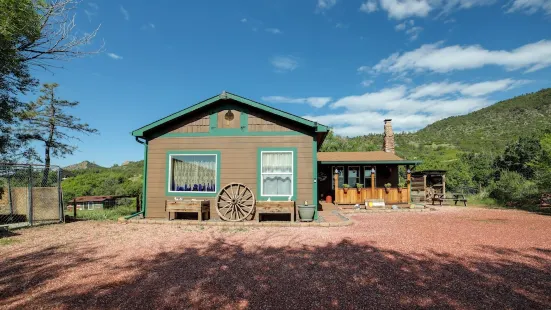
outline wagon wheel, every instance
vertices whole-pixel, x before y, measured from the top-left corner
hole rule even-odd
[[[222,220],[235,222],[244,220],[254,211],[255,205],[255,197],[253,192],[249,188],[242,184],[238,183],[231,183],[222,188],[217,196],[216,201],[216,210]]]

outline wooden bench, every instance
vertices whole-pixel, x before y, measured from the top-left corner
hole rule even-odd
[[[167,212],[168,220],[171,221],[171,213],[182,212],[198,213],[198,221],[202,221],[210,218],[210,200],[187,200],[177,201],[167,200],[165,204],[165,211]]]
[[[295,201],[257,201],[256,204],[257,221],[260,222],[261,220],[261,214],[284,214],[291,213],[291,222],[295,222]]]
[[[433,198],[432,199],[432,203],[434,206],[435,201],[439,202],[440,206],[442,206],[443,201],[454,201],[454,205],[457,205],[458,202],[462,202],[466,208],[467,204],[467,200],[463,194],[452,194],[453,197],[449,197],[444,195],[445,194],[435,194]]]

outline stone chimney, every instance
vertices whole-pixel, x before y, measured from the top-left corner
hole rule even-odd
[[[384,132],[383,151],[386,152],[395,154],[395,143],[393,131],[391,121],[393,120],[389,119],[385,119],[384,122]]]

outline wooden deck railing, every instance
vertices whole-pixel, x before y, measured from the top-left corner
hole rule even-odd
[[[384,188],[375,188],[372,195],[372,188],[363,188],[358,191],[356,188],[349,188],[345,194],[344,189],[340,188],[336,190],[335,203],[340,204],[364,204],[366,200],[371,199],[384,199],[385,203],[390,204],[400,204],[409,202],[409,190],[406,188],[402,188],[400,192],[397,188],[392,188],[388,189],[388,191]]]

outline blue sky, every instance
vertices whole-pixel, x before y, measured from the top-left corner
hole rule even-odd
[[[393,118],[395,130],[416,130],[442,118],[468,113],[507,98],[551,86],[551,0],[328,0],[140,1],[93,1],[81,2],[76,12],[77,29],[82,33],[91,31],[101,23],[101,28],[90,50],[104,44],[104,51],[96,55],[63,63],[63,69],[35,72],[42,82],[60,83],[59,96],[81,102],[74,114],[100,131],[99,135],[83,136],[77,144],[80,150],[71,156],[53,161],[62,166],[86,160],[106,166],[143,158],[143,149],[129,133],[135,129],[226,90],[329,125],[339,134],[353,136],[382,131],[384,118]]]

